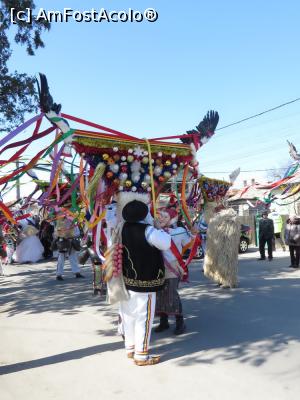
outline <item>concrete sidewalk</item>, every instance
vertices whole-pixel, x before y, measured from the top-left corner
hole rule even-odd
[[[170,330],[161,334],[152,334],[152,352],[162,355],[162,363],[151,367],[138,367],[126,358],[121,338],[116,334],[117,309],[106,304],[104,299],[93,295],[91,267],[82,268],[87,279],[75,279],[67,266],[64,283],[55,280],[55,267],[54,262],[5,267],[6,277],[0,277],[0,299],[1,305],[0,328],[1,349],[0,362],[0,400],[89,399],[99,397],[106,399],[131,399],[135,398],[152,399],[259,399],[298,400],[300,395],[300,317],[299,306],[300,284],[300,271],[288,268],[289,260],[287,253],[277,252],[273,262],[256,262],[258,254],[250,250],[248,254],[240,256],[240,286],[236,289],[221,289],[202,276],[202,262],[196,262],[192,265],[190,283],[182,287],[181,291],[186,318],[187,333],[176,338]]]

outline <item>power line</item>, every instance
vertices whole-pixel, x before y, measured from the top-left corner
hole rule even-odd
[[[291,104],[300,100],[300,98],[297,98],[293,100],[279,105],[270,109],[266,110],[262,112],[249,117],[243,119],[233,123],[227,125],[216,129],[216,130],[220,130],[236,125],[246,121],[257,117],[275,110],[283,107],[287,105]]]
[[[287,167],[283,168],[282,168],[264,169],[246,170],[242,170],[239,172],[260,172],[271,171],[286,170],[289,168]],[[201,171],[201,173],[205,174],[222,173],[222,174],[229,173],[229,174],[233,171]]]

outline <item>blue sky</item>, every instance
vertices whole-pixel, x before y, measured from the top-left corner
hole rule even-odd
[[[110,10],[125,10],[130,7],[142,11],[149,7],[155,8],[160,16],[155,23],[53,23],[50,32],[43,35],[45,48],[37,51],[35,57],[27,56],[24,48],[14,46],[14,52],[10,62],[11,68],[32,74],[42,72],[47,75],[51,92],[55,100],[63,104],[63,111],[140,137],[154,137],[180,134],[194,127],[209,109],[216,109],[220,115],[220,127],[257,113],[300,96],[299,73],[300,3],[296,1],[209,1],[194,0],[178,1],[132,0],[44,1],[36,1],[37,8],[42,7],[48,10],[61,10],[65,7],[81,10],[106,8]],[[210,176],[228,178],[227,172],[240,166],[244,170],[275,168],[287,163],[289,159],[286,138],[300,147],[300,101],[289,106],[237,126],[219,131],[199,152],[200,169]],[[240,175],[240,180],[252,177],[263,179],[265,172],[253,172]],[[31,146],[29,153],[33,155],[38,147]]]

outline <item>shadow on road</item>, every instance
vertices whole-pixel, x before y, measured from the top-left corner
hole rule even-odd
[[[191,267],[190,285],[184,286],[181,290],[187,328],[187,333],[176,338],[170,329],[163,334],[152,334],[152,344],[155,352],[162,354],[164,361],[173,361],[182,367],[198,363],[212,364],[222,360],[235,359],[243,363],[259,366],[266,362],[272,354],[284,350],[290,341],[300,342],[300,322],[298,304],[300,288],[300,272],[286,268],[288,264],[288,257],[277,258],[272,262],[258,262],[253,258],[242,258],[239,262],[240,286],[235,289],[221,289],[204,277],[201,271],[202,265],[200,261]],[[24,272],[18,279],[14,276],[5,278],[6,283],[12,278],[11,285],[2,286],[0,300],[7,316],[14,316],[20,313],[36,313],[51,312],[67,315],[85,311],[80,308],[88,306],[95,307],[101,314],[111,318],[112,323],[116,321],[116,311],[92,294],[91,273],[88,268],[84,271],[86,279],[78,280],[68,271],[65,282],[55,282],[53,270]],[[100,345],[17,364],[0,367],[0,372],[9,373],[89,356],[105,351],[118,350],[124,346],[121,342]],[[95,333],[101,336],[112,337],[116,335],[114,330],[104,331],[100,329]]]
[[[113,351],[118,350],[123,347],[123,342],[113,342],[113,343],[97,345],[86,348],[71,351],[42,358],[18,363],[5,366],[0,366],[0,375],[4,375],[8,374],[41,367],[55,364],[73,360],[78,360],[82,358],[96,355],[108,351]]]
[[[277,258],[273,263],[265,262],[260,263],[253,259],[249,260],[243,259],[239,260],[240,285],[238,289],[219,289],[215,284],[208,281],[199,271],[199,266],[192,269],[190,286],[185,288],[181,291],[186,318],[187,331],[185,335],[175,338],[171,330],[160,334],[153,334],[153,343],[157,352],[163,354],[163,360],[174,360],[181,365],[191,365],[197,363],[205,363],[212,364],[222,360],[238,359],[242,363],[249,363],[255,366],[259,366],[267,361],[271,355],[284,349],[290,341],[300,342],[300,325],[299,310],[297,305],[300,289],[300,275],[298,271],[292,270],[283,266],[288,264],[287,257]]]

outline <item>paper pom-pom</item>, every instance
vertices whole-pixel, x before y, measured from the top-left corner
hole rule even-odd
[[[165,178],[170,178],[171,177],[171,173],[169,171],[165,171],[163,175],[164,175]]]
[[[159,182],[162,182],[166,179],[162,176],[158,176],[160,177],[158,178]]]
[[[127,165],[122,165],[121,168],[121,172],[127,172],[128,168]]]
[[[133,155],[129,155],[128,157],[127,155],[127,161],[131,163],[131,161],[132,163],[134,159]]]
[[[109,179],[111,179],[113,176],[114,175],[113,172],[109,171],[106,173],[106,177]]]
[[[146,174],[144,177],[145,182],[150,182],[151,180],[151,178],[149,174]]]
[[[151,192],[152,188],[151,190],[151,187],[148,187],[147,190],[149,192]]]
[[[113,151],[116,152],[119,150],[118,147],[113,147]]]
[[[128,149],[128,153],[131,154],[133,153],[133,149],[129,148],[131,149]]]
[[[122,156],[121,159],[122,161],[126,161],[126,156]]]
[[[103,160],[105,161],[109,159],[109,155],[106,153],[105,152],[102,156]]]
[[[139,182],[140,178],[140,174],[139,173],[135,173],[133,174],[132,174],[131,178],[134,183],[135,183]]]
[[[120,160],[120,156],[117,154],[116,153],[113,157],[113,158],[115,161],[119,161]]]
[[[172,153],[171,156],[173,159],[176,158],[176,154],[174,153]]]
[[[158,157],[162,157],[162,152],[158,152],[157,155]]]
[[[170,166],[171,165],[171,161],[170,160],[166,160],[165,163],[166,166]]]
[[[137,190],[137,187],[133,186],[132,186],[131,190],[134,192],[138,191]]]
[[[147,156],[148,155],[148,151],[144,151],[144,155]]]
[[[125,181],[128,177],[128,174],[126,173],[121,173],[119,176],[119,177],[121,181]]]
[[[125,186],[128,188],[132,186],[132,182],[130,180],[126,180],[125,182]]]
[[[162,168],[160,166],[156,166],[154,169],[154,175],[157,176],[161,175],[162,171]]]
[[[118,174],[119,169],[119,165],[117,164],[111,164],[110,167],[109,167],[112,172],[116,174],[117,172]]]
[[[141,165],[140,161],[136,160],[131,164],[131,168],[130,166],[132,173],[138,173],[140,170]]]
[[[143,165],[144,164],[148,164],[149,162],[149,158],[147,157],[143,157],[142,160]]]
[[[148,185],[148,183],[144,181],[141,183],[141,187],[144,189],[147,189]]]
[[[177,164],[173,164],[172,167],[173,169],[177,169],[178,168]]]

